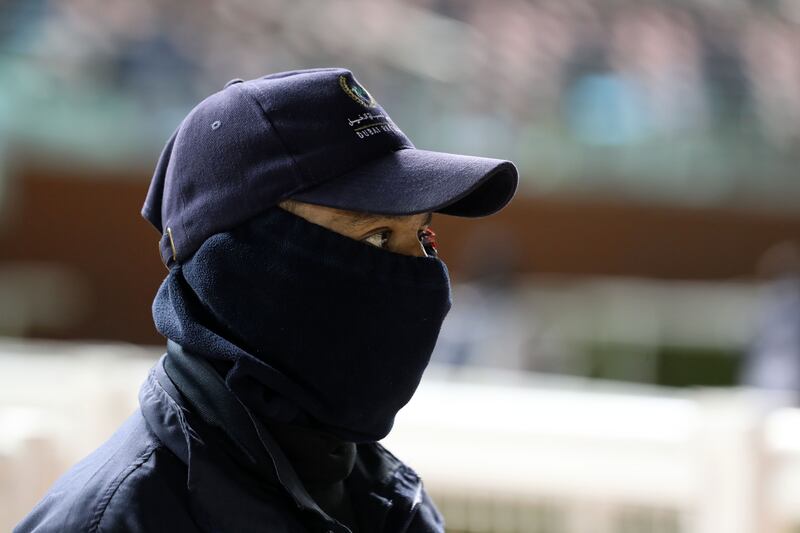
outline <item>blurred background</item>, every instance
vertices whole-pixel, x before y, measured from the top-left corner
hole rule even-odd
[[[137,388],[165,345],[151,323],[151,302],[166,271],[159,258],[157,233],[139,214],[156,160],[168,136],[194,105],[233,78],[253,78],[275,71],[324,66],[349,67],[419,148],[512,159],[522,172],[518,196],[503,212],[485,221],[434,217],[441,252],[454,278],[454,306],[446,321],[428,375],[386,444],[420,473],[446,516],[450,532],[740,533],[800,531],[800,162],[800,2],[796,0],[345,0],[230,0],[224,1],[0,0],[0,529],[7,530],[27,513],[57,476],[107,438],[136,406]]]

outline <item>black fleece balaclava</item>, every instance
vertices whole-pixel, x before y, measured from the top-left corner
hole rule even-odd
[[[153,314],[157,330],[193,353],[225,366],[225,383],[244,405],[262,418],[287,423],[305,422],[350,442],[378,441],[390,432],[396,413],[410,400],[428,363],[443,320],[451,305],[448,271],[439,258],[405,256],[362,243],[305,220],[276,206],[231,230],[213,235],[187,260],[172,267],[153,301]]]

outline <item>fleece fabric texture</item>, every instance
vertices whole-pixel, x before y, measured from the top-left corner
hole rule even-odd
[[[241,402],[258,417],[283,422],[310,424],[351,442],[379,441],[390,432],[396,413],[410,400],[428,363],[443,320],[451,304],[449,277],[444,263],[437,258],[399,255],[349,238],[275,207],[246,223],[209,238],[189,260],[173,267],[160,287],[152,307],[157,330],[196,355],[227,364],[225,383]]]

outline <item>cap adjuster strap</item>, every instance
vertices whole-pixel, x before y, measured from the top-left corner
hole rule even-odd
[[[171,227],[167,227],[159,242],[160,254],[165,265],[169,269],[171,263],[177,261],[177,253],[173,239]]]

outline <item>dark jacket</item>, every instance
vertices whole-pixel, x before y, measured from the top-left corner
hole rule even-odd
[[[194,412],[164,370],[165,354],[151,370],[139,393],[140,408],[103,444],[60,478],[31,512],[15,529],[13,533],[178,532],[217,532],[254,533],[327,532],[346,533],[350,530],[324,513],[306,492],[285,456],[269,436],[259,434],[271,460],[270,472],[257,474],[242,466],[247,463],[228,448],[216,446],[220,436]],[[347,482],[362,533],[444,532],[442,519],[423,487],[417,474],[377,443],[358,444],[356,465]]]

